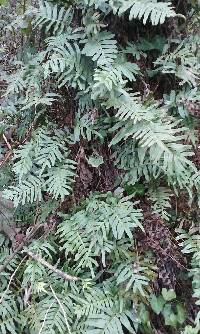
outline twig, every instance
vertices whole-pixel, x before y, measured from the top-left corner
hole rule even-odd
[[[4,159],[0,162],[0,167],[2,167],[10,157],[11,156],[13,152],[12,151],[8,151],[10,152],[6,152],[8,153],[6,154]]]
[[[0,166],[0,167],[4,165],[7,160],[9,159],[12,154],[13,153],[12,148],[5,134],[3,134],[3,138],[5,142],[7,147],[8,147],[9,151],[6,153],[5,158],[1,161]]]
[[[3,294],[2,295],[1,300],[0,298],[0,303],[2,303],[3,299],[5,296],[10,287],[12,281],[16,273],[20,266],[23,262],[25,260],[26,256],[21,260],[21,261],[11,276],[7,287]]]
[[[10,151],[11,149],[12,151],[12,148],[9,142],[8,141],[7,136],[6,138],[5,134],[3,134],[3,138],[6,144]]]
[[[70,326],[69,325],[66,315],[66,313],[61,302],[60,301],[57,296],[51,285],[50,286],[51,290],[53,294],[61,309],[65,320],[65,324],[66,323],[69,334],[71,334]]]
[[[68,281],[76,281],[81,280],[78,277],[72,276],[56,268],[49,263],[41,257],[38,255],[37,255],[30,251],[27,251],[26,253],[35,260],[40,263],[44,266],[46,267],[57,274],[59,276]]]

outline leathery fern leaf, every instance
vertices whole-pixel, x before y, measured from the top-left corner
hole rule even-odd
[[[140,209],[134,208],[134,204],[127,197],[119,199],[108,194],[103,197],[97,195],[97,197],[91,197],[89,202],[86,205],[85,209],[79,211],[70,217],[67,215],[59,227],[57,232],[64,249],[68,258],[68,254],[74,254],[75,258],[75,264],[76,268],[82,268],[89,267],[91,271],[92,276],[94,276],[94,268],[98,265],[97,258],[101,260],[104,267],[106,266],[107,256],[113,252],[116,246],[114,240],[121,240],[121,238],[127,235],[131,239],[133,239],[133,232],[136,227],[143,229],[142,224],[141,226],[142,213]]]
[[[161,217],[166,220],[169,220],[170,216],[169,212],[168,211],[171,207],[170,200],[170,196],[171,198],[173,194],[170,191],[170,190],[164,187],[159,187],[156,189],[150,189],[149,193],[149,198],[152,203],[153,213],[157,214]]]
[[[110,131],[116,132],[110,144],[112,146],[130,138],[137,141],[139,147],[146,149],[145,154],[149,153],[150,159],[154,164],[158,162],[164,172],[167,171],[167,175],[173,177],[177,175],[184,179],[186,175],[188,167],[195,172],[195,167],[189,159],[193,154],[190,145],[183,144],[182,141],[185,137],[186,128],[179,126],[179,122],[173,119],[168,117],[164,119],[164,115],[161,114],[161,110],[154,105],[147,107],[143,106],[137,97],[133,99],[128,98],[126,103],[119,104],[119,109],[116,115],[119,119]],[[132,112],[130,105],[132,99]],[[157,118],[159,113],[161,118]]]
[[[31,175],[32,176],[29,176],[28,180],[24,180],[17,185],[15,186],[11,186],[6,190],[3,192],[5,198],[13,201],[15,207],[17,207],[20,203],[23,205],[26,203],[32,203],[35,201],[41,201],[42,199],[42,190],[41,192],[43,181],[41,179],[35,176]]]
[[[49,333],[54,334],[58,334],[69,333],[69,327],[72,323],[73,311],[73,305],[70,297],[65,293],[64,296],[57,293],[57,297],[61,303],[59,304],[57,300],[54,296],[48,296],[42,299],[37,305],[37,309],[33,310],[30,309],[30,314],[34,315],[30,318],[30,325],[31,329],[32,329],[38,333],[45,334]],[[66,318],[67,320],[68,323],[66,323]],[[61,308],[60,304],[63,306]]]
[[[73,15],[71,8],[68,8],[66,11],[64,7],[59,8],[57,4],[53,5],[50,3],[46,1],[40,1],[40,6],[35,19],[35,27],[40,26],[45,26],[46,32],[52,30],[54,34],[58,34],[62,33],[71,22]]]
[[[134,18],[142,19],[144,24],[146,24],[147,20],[149,19],[152,24],[155,25],[161,24],[169,17],[175,17],[176,15],[175,11],[174,11],[170,2],[157,2],[157,0],[150,0],[152,1],[144,0],[126,0],[122,1],[120,0],[117,5],[113,5],[113,1],[110,1],[111,7],[113,7],[114,11],[118,13],[118,15],[121,15],[128,10],[130,10],[129,16],[129,20],[132,20]]]
[[[107,312],[99,314],[91,314],[87,320],[86,325],[88,328],[85,333],[88,334],[93,334],[91,333],[100,334],[124,334],[124,328],[126,328],[129,332],[130,333],[136,334],[136,332],[132,324],[130,323],[135,321],[135,319],[131,311],[127,310],[123,311],[117,310],[114,312]]]
[[[177,238],[184,254],[191,254],[192,258],[191,259],[191,268],[189,272],[190,277],[192,277],[193,297],[196,298],[196,305],[200,306],[200,283],[199,279],[200,273],[200,242],[199,227],[193,227],[188,232],[181,228],[177,229],[177,231],[179,234]],[[195,323],[197,327],[198,329],[200,325],[200,311],[198,311],[195,319]]]
[[[14,163],[13,170],[17,177],[16,184],[9,187],[4,192],[4,197],[8,199],[8,198],[14,201],[14,205],[17,206],[21,203],[23,205],[27,203],[31,203],[42,200],[42,193],[47,191],[56,199],[60,198],[63,199],[65,195],[69,195],[70,191],[72,190],[71,185],[75,176],[76,163],[73,160],[69,159],[69,151],[65,145],[65,139],[61,137],[61,133],[54,131],[54,133],[46,128],[45,127],[35,131],[31,140],[27,143],[19,147],[14,153]]]
[[[69,194],[72,189],[71,185],[73,182],[75,174],[74,170],[76,169],[74,161],[66,158],[64,164],[50,169],[46,175],[48,178],[46,182],[47,190],[49,193],[53,195],[53,198],[57,199],[60,197],[62,201],[63,200],[65,196]]]
[[[123,284],[127,284],[126,285],[125,291],[132,290],[134,294],[138,293],[143,296],[147,296],[147,291],[149,287],[149,283],[152,277],[153,277],[153,273],[149,267],[148,268],[148,264],[143,261],[146,266],[141,266],[136,259],[135,263],[131,257],[130,259],[122,264],[120,264],[115,274],[117,285]]]
[[[114,60],[117,56],[117,41],[113,39],[114,35],[106,32],[101,32],[96,36],[91,39],[86,40],[86,43],[82,51],[82,53],[89,57],[92,57],[92,60],[97,62],[97,66],[107,65],[113,62]]]
[[[19,310],[17,306],[16,299],[13,294],[8,291],[8,293],[3,295],[3,297],[1,293],[0,298],[2,297],[2,299],[0,307],[0,329],[2,334],[12,333],[13,334],[17,334],[18,332],[17,326],[20,326],[20,315]]]
[[[128,333],[136,333],[134,327],[137,321],[133,313],[129,309],[129,305],[126,305],[126,303],[119,295],[115,294],[106,286],[91,289],[88,293],[85,294],[84,298],[78,298],[78,304],[75,309],[78,319],[85,319],[83,327],[84,329],[84,333],[93,334],[91,333],[120,334],[124,334],[124,328],[130,332]]]

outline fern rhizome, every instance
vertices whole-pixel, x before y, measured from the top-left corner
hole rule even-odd
[[[200,123],[200,50],[200,0],[22,0],[0,0],[0,137],[0,334],[200,334]]]

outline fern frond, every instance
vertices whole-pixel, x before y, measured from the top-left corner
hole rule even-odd
[[[64,47],[66,43],[67,43],[70,41],[74,41],[85,38],[85,36],[84,29],[80,27],[73,30],[71,27],[68,27],[66,32],[63,33],[55,36],[48,37],[45,41],[47,45],[48,49],[48,50],[53,49],[59,47]]]
[[[165,220],[169,220],[170,215],[168,211],[171,207],[170,201],[170,197],[173,196],[171,192],[167,188],[163,187],[159,187],[155,189],[151,189],[149,192],[149,198],[153,205],[152,207],[153,209],[153,213],[157,214]]]
[[[32,314],[30,321],[30,328],[38,333],[41,329],[41,334],[45,334],[49,333],[54,334],[60,333],[58,334],[68,333],[68,327],[66,323],[65,316],[69,324],[72,324],[73,308],[72,302],[70,297],[64,292],[64,296],[61,294],[57,294],[57,297],[62,305],[62,309],[57,300],[52,296],[48,296],[44,298],[37,304],[37,308],[31,312]],[[66,312],[64,317],[63,312]]]
[[[91,314],[87,320],[86,325],[88,328],[85,333],[88,334],[96,333],[109,334],[124,334],[124,328],[128,330],[130,332],[128,333],[136,334],[136,332],[132,323],[136,322],[136,320],[133,315],[131,311],[127,310],[123,311],[118,311],[105,313],[97,314]]]
[[[75,310],[79,320],[82,317],[87,317],[84,326],[84,333],[98,333],[113,334],[115,333],[120,334],[124,334],[124,327],[131,333],[136,333],[134,327],[137,321],[133,314],[129,309],[128,305],[124,305],[123,301],[119,295],[116,295],[105,286],[101,288],[93,288],[90,292],[85,294],[85,298],[78,298],[78,304]]]
[[[91,57],[94,62],[97,62],[97,66],[102,66],[111,64],[117,56],[118,51],[116,43],[117,44],[116,40],[113,39],[114,35],[106,32],[101,32],[96,36],[85,41],[86,43],[82,51],[82,53],[89,57]]]
[[[20,182],[22,179],[22,177],[30,172],[33,166],[33,144],[34,143],[30,142],[25,145],[20,146],[17,150],[14,151],[14,156],[13,158],[14,162],[13,171],[14,171],[16,175],[18,175]]]
[[[85,88],[85,83],[91,75],[89,72],[90,68],[89,69],[89,64],[85,62],[83,57],[81,57],[81,52],[78,45],[74,41],[73,45],[65,41],[65,45],[56,47],[51,50],[48,55],[49,58],[45,64],[43,65],[45,78],[50,75],[56,73],[58,78],[58,84],[59,88],[65,85],[66,83],[70,83],[71,86],[75,88],[77,87],[81,90]]]
[[[191,86],[197,86],[199,78],[200,69],[199,60],[193,47],[188,41],[183,40],[176,48],[173,52],[167,53],[158,58],[155,62],[155,65],[159,67],[160,70],[164,73],[172,73],[176,75],[180,80],[180,86],[187,82]]]
[[[5,96],[8,96],[14,94],[19,94],[19,93],[24,91],[26,87],[26,82],[24,79],[24,69],[20,69],[22,70],[15,72],[17,73],[10,75],[8,78],[6,75],[5,80],[8,81],[8,85],[5,94]]]
[[[41,105],[45,105],[50,106],[59,96],[58,94],[52,93],[47,93],[44,95],[38,95],[37,92],[34,96],[34,94],[27,96],[27,98],[23,101],[23,105],[25,105],[21,108],[22,112],[24,110],[26,110],[32,107],[37,108],[37,106]]]
[[[79,320],[82,316],[87,317],[91,314],[97,313],[97,314],[104,310],[112,309],[114,305],[115,301],[115,300],[111,292],[111,291],[105,289],[101,289],[97,287],[94,287],[84,294],[84,298],[79,297],[77,301],[79,301],[78,302],[75,308],[75,312]]]
[[[57,4],[53,5],[45,0],[44,2],[40,1],[40,6],[37,14],[35,20],[35,27],[40,26],[45,26],[46,33],[47,31],[48,33],[51,29],[53,32],[53,34],[58,34],[62,33],[65,29],[71,22],[73,15],[72,9],[69,7],[66,11],[64,7],[58,8]]]
[[[177,231],[179,234],[177,238],[184,254],[191,254],[192,258],[191,259],[191,267],[189,274],[191,278],[192,276],[193,297],[196,298],[196,305],[200,306],[200,283],[199,279],[200,273],[200,240],[199,227],[195,228],[196,227],[189,229],[189,233],[184,230],[179,228]],[[197,327],[197,329],[200,325],[200,311],[198,311],[195,319],[195,323]]]
[[[130,260],[120,265],[115,274],[117,285],[123,284],[127,284],[125,290],[127,291],[131,289],[132,290],[135,295],[139,292],[140,295],[145,296],[147,295],[147,292],[151,276],[153,277],[152,273],[148,266],[144,267],[139,264],[138,262],[134,263],[131,258]]]
[[[52,194],[53,198],[57,199],[60,197],[62,201],[63,200],[65,196],[70,194],[70,192],[72,189],[71,185],[73,182],[75,176],[75,172],[73,171],[76,169],[74,161],[69,159],[65,159],[64,164],[54,167],[49,170],[45,176],[49,177],[48,178],[46,182],[47,191],[51,194]]]
[[[93,276],[94,274],[93,267],[97,266],[96,258],[100,257],[104,268],[106,265],[106,259],[107,255],[114,251],[115,244],[112,237],[117,240],[121,240],[123,236],[128,235],[129,238],[133,238],[132,232],[138,227],[143,230],[143,228],[140,222],[142,218],[142,211],[133,207],[134,203],[125,198],[118,200],[114,197],[109,198],[109,193],[108,196],[108,202],[102,201],[101,197],[91,198],[85,209],[77,212],[70,218],[67,216],[58,229],[58,234],[65,250],[66,254],[70,253],[75,255],[75,262],[77,262],[76,267],[83,267],[88,266],[90,269]]]
[[[64,195],[68,195],[71,189],[71,185],[75,176],[75,161],[68,159],[69,152],[65,145],[65,139],[62,138],[59,132],[54,134],[45,128],[41,128],[35,132],[31,141],[18,148],[14,153],[14,163],[13,170],[18,178],[18,185],[9,187],[4,193],[5,198],[9,198],[14,201],[14,205],[17,206],[21,203],[23,205],[26,203],[32,203],[37,200],[41,202],[42,196],[42,191],[48,191],[56,199],[60,198],[64,199]],[[24,179],[28,176],[28,180]]]
[[[64,145],[59,136],[55,134],[52,136],[50,132],[44,128],[45,129],[41,128],[35,135],[33,142],[35,152],[35,163],[40,166],[41,170],[40,171],[40,175],[48,168],[54,167],[57,162],[61,162],[63,159],[63,154],[68,152]]]
[[[13,334],[17,334],[18,333],[17,326],[20,327],[20,314],[17,306],[16,299],[13,294],[9,291],[4,297],[1,303],[0,308],[0,329],[2,334],[13,333]],[[2,295],[3,294],[0,294],[0,299]]]
[[[100,125],[99,127],[99,122],[98,122],[94,120],[93,119],[92,113],[90,112],[85,113],[81,118],[80,113],[79,111],[76,115],[74,129],[74,133],[72,137],[73,142],[76,142],[81,140],[81,137],[85,139],[87,139],[87,141],[91,141],[93,139],[91,138],[96,138],[103,139],[104,137],[104,124],[101,124],[101,130],[99,131]]]
[[[21,182],[16,186],[11,186],[6,190],[3,192],[3,196],[7,199],[9,199],[13,201],[15,207],[17,207],[20,203],[23,205],[26,203],[32,203],[35,201],[41,201],[42,199],[42,191],[41,191],[44,181],[37,177],[32,175],[30,175],[28,179],[29,180],[24,180]]]
[[[175,173],[179,174],[184,179],[186,175],[188,166],[195,172],[195,167],[189,159],[193,154],[190,145],[185,145],[181,142],[185,137],[184,133],[186,129],[183,127],[178,127],[179,123],[171,118],[164,120],[163,116],[159,121],[158,116],[159,109],[153,105],[147,108],[142,105],[138,102],[133,101],[133,105],[132,112],[129,105],[120,107],[117,116],[120,120],[116,124],[111,130],[116,133],[110,144],[110,146],[118,144],[118,143],[131,137],[132,138],[137,141],[139,147],[146,149],[146,153],[149,153],[150,160],[155,163],[159,162],[162,167],[163,171],[167,171],[168,175],[173,177]],[[141,105],[141,110],[138,106]]]
[[[128,10],[130,10],[129,19],[130,21],[134,18],[143,19],[143,24],[146,24],[147,20],[149,19],[153,25],[156,25],[164,23],[165,19],[170,17],[174,17],[177,15],[176,14],[170,2],[157,2],[157,0],[153,0],[149,1],[145,0],[126,0],[122,1],[120,0],[115,7],[115,3],[111,0],[110,4],[116,14],[121,15],[127,11]]]
[[[122,77],[120,72],[116,70],[112,67],[103,67],[100,69],[95,69],[93,79],[94,77],[94,83],[92,83],[92,87],[91,98],[94,100],[101,98],[100,99],[106,100],[113,94],[121,93],[126,83],[126,82]]]

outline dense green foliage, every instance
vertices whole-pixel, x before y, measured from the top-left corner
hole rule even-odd
[[[1,55],[0,159],[0,333],[5,334],[135,334],[200,334],[200,235],[199,231],[200,177],[199,132],[200,100],[199,84],[200,64],[199,42],[200,1],[196,0],[169,1],[145,0],[88,0],[16,1],[0,0]]]

